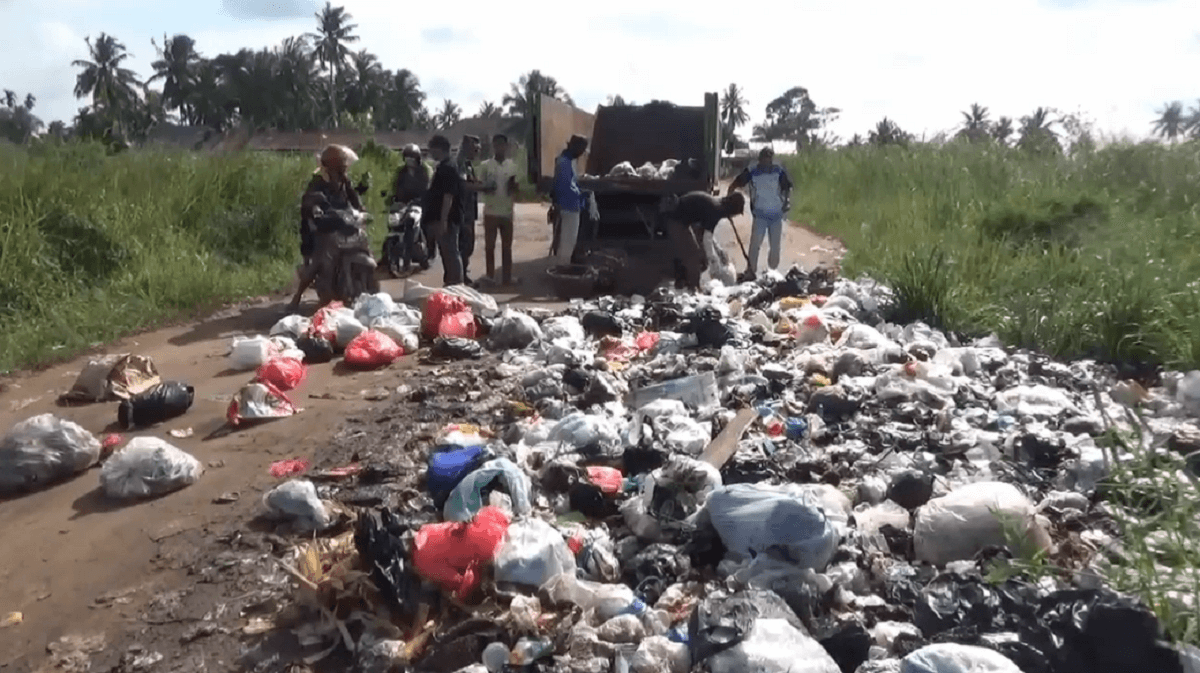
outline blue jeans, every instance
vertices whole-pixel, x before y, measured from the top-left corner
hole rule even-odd
[[[751,273],[757,273],[758,261],[764,237],[769,237],[769,247],[768,264],[771,269],[777,269],[780,263],[783,220],[782,216],[771,217],[759,215],[754,215],[749,254],[749,263],[748,268]]]

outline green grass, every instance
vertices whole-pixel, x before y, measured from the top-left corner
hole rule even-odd
[[[1038,348],[1061,357],[1083,356],[1134,363],[1191,366],[1200,365],[1200,254],[1200,145],[1163,146],[1149,143],[1115,145],[1073,158],[1034,156],[1012,149],[955,144],[942,148],[865,147],[800,155],[788,164],[797,185],[792,218],[843,239],[849,251],[844,263],[848,274],[867,272],[896,289],[907,309],[900,319],[917,318],[964,333],[994,331],[1011,344]]]

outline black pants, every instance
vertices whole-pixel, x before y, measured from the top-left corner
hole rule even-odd
[[[476,229],[476,221],[472,218],[462,224],[459,230],[459,250],[462,260],[462,271],[464,280],[469,279],[469,263],[475,249]]]

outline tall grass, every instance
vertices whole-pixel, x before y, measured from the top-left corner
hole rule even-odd
[[[1059,357],[1087,356],[1142,365],[1200,365],[1200,255],[1200,146],[1194,144],[1171,147],[1148,143],[1115,145],[1072,157],[1032,156],[1017,150],[957,143],[941,148],[863,147],[796,156],[788,166],[797,184],[792,218],[843,239],[849,251],[844,263],[848,273],[868,272],[893,286],[904,300],[909,316],[964,332],[995,331],[1011,344],[1039,348]]]

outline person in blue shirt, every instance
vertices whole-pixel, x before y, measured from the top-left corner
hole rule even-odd
[[[764,238],[769,240],[768,264],[771,269],[777,269],[780,263],[783,222],[790,207],[790,196],[793,185],[786,171],[780,166],[774,164],[774,150],[768,146],[760,151],[757,164],[744,170],[730,185],[728,193],[748,186],[750,191],[750,205],[753,221],[747,272],[751,276],[756,275],[758,259]]]
[[[570,264],[577,243],[581,212],[585,205],[585,198],[578,186],[574,162],[585,153],[588,145],[588,139],[579,135],[573,135],[564,150],[556,160],[555,172],[552,190],[553,206],[558,218],[558,234],[555,238],[557,242],[553,251],[560,264]]]

